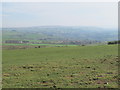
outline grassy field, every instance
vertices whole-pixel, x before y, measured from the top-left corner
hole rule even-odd
[[[47,88],[51,87],[54,88],[104,88],[117,88],[118,86],[117,80],[118,76],[118,49],[117,45],[101,45],[97,46],[77,46],[57,47],[36,48],[21,49],[9,50],[3,50],[3,88]]]

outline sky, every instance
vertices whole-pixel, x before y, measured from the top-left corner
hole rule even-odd
[[[0,9],[0,16],[2,16],[2,26],[5,27],[24,27],[41,26],[49,26],[53,25],[66,26],[92,26],[106,28],[117,28],[118,26],[118,9],[117,2],[3,2],[2,5],[2,12]]]

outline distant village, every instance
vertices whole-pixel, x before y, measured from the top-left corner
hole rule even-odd
[[[42,41],[35,41],[21,40],[6,40],[2,43],[16,44],[42,44],[40,43],[49,44],[72,44],[77,45],[88,44],[97,43],[101,43],[97,41],[76,41],[72,40],[74,41],[70,40],[65,40],[61,41],[63,40],[57,41],[48,41],[42,40],[44,41],[40,40]]]
[[[21,40],[7,40],[2,43],[15,44],[62,44],[69,45],[67,44],[78,45],[83,45],[81,46],[85,45],[97,43],[102,43],[98,41],[83,41],[85,42],[79,41],[68,41],[70,40],[65,41],[67,40],[63,41],[50,42],[46,42],[42,41],[44,42],[41,42],[37,41],[39,42],[35,41]],[[113,44],[120,44],[120,40],[118,41],[110,41],[106,42],[106,44],[110,45]],[[104,43],[104,44],[105,44],[105,43]]]
[[[26,44],[30,42],[28,41],[16,40],[6,40],[5,43],[11,43],[20,44],[25,43]]]

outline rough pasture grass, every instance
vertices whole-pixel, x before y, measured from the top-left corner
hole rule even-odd
[[[6,88],[11,88],[9,87],[16,88],[28,88],[26,87],[35,88],[35,87],[42,88],[47,88],[51,87],[56,88],[97,88],[99,87],[104,88],[102,87],[109,88],[117,88],[118,86],[117,82],[118,74],[118,49],[117,45],[101,45],[99,46],[79,46],[59,47],[38,48],[23,49],[13,50],[3,50],[3,87]]]

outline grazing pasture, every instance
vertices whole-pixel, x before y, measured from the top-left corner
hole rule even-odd
[[[70,46],[64,47],[66,46],[60,47],[55,47],[37,48],[19,49],[9,50],[3,49],[3,65],[3,74],[2,72],[3,78],[3,88],[54,88],[117,88],[118,86],[118,81],[117,83],[118,75],[118,45],[100,45],[96,46]]]

